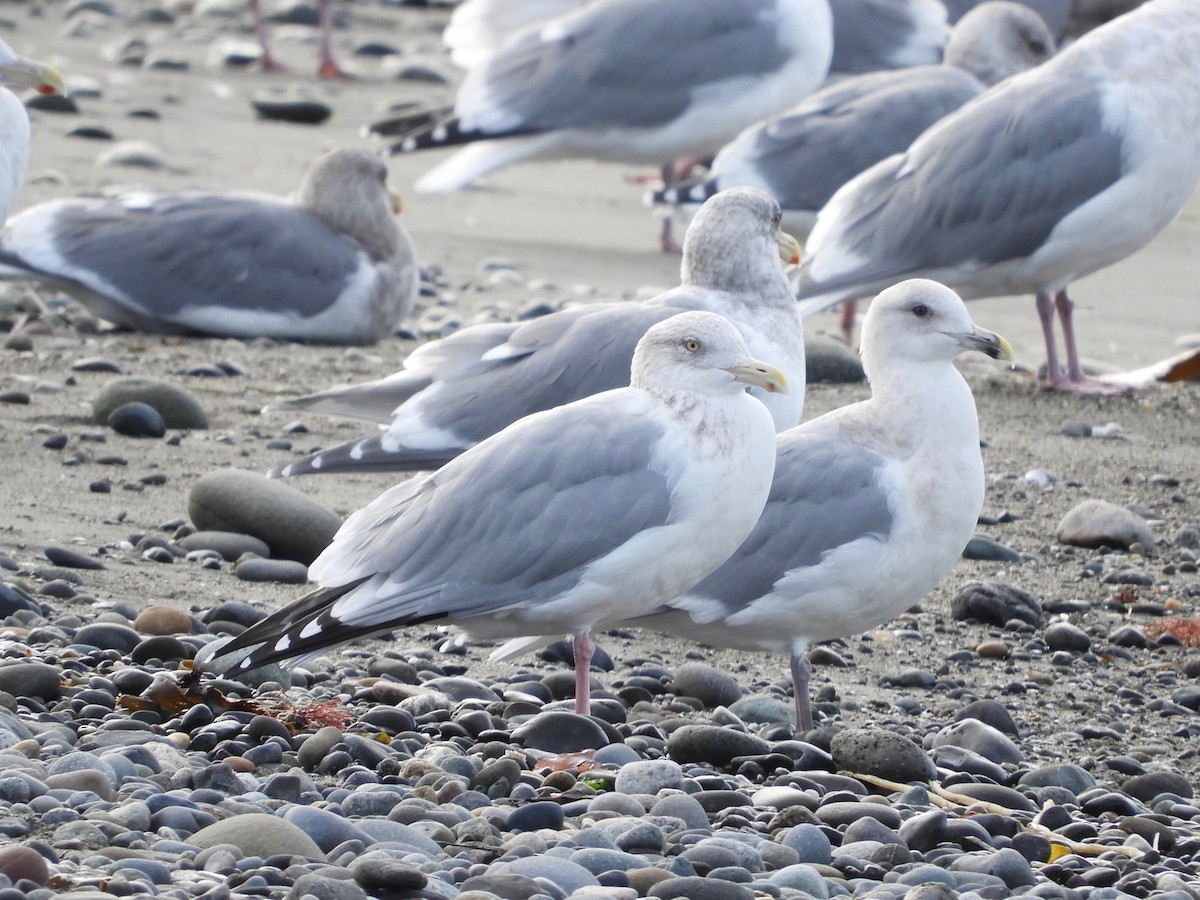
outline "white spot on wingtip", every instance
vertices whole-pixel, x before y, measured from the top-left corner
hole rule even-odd
[[[315,619],[309,622],[302,628],[298,634],[299,639],[305,639],[321,633],[322,629],[319,621]]]

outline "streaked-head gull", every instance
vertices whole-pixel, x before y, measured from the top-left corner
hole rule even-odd
[[[640,340],[633,359],[631,385],[522,419],[428,476],[403,482],[351,516],[309,571],[318,588],[251,627],[217,652],[218,657],[254,648],[236,664],[241,670],[312,653],[357,637],[424,622],[453,621],[477,636],[501,637],[564,631],[573,635],[577,673],[576,711],[589,712],[590,630],[599,624],[638,615],[688,589],[723,562],[751,532],[766,499],[774,464],[774,424],[765,407],[745,393],[744,386],[786,391],[785,376],[772,366],[751,357],[737,329],[714,313],[686,312],[652,326]]]
[[[0,41],[0,139],[0,224],[6,219],[18,194],[26,172],[30,150],[30,125],[25,106],[12,90],[32,88],[41,93],[59,93],[65,89],[61,74],[51,66],[18,56],[6,43]]]
[[[0,277],[44,280],[70,292],[100,318],[149,332],[273,338],[361,344],[387,337],[415,303],[419,275],[411,242],[394,215],[395,200],[386,188],[387,167],[376,155],[357,149],[338,149],[322,156],[311,165],[295,195],[289,199],[263,194],[186,192],[172,193],[133,192],[106,198],[63,199],[39,204],[14,216],[0,234]]]
[[[810,643],[846,637],[891,620],[933,588],[959,558],[973,532],[985,493],[976,410],[971,390],[951,361],[964,350],[977,350],[994,357],[1012,358],[1006,340],[975,326],[956,293],[933,282],[913,279],[886,290],[873,302],[863,324],[861,352],[873,393],[869,399],[830,412],[779,435],[774,482],[759,524],[736,553],[715,572],[657,614],[627,623],[677,633],[712,645],[776,651],[790,655],[798,730],[812,728],[806,653]]]
[[[1154,0],[1088,34],[1043,65],[1005,81],[924,132],[907,151],[880,162],[842,187],[821,211],[808,243],[798,291],[806,312],[870,294],[905,277],[923,276],[947,283],[969,298],[1035,292],[1045,338],[1049,383],[1056,388],[1099,392],[1114,388],[1084,377],[1077,352],[1068,287],[1076,279],[1119,261],[1144,246],[1176,216],[1200,180],[1200,38],[1200,4],[1192,0]],[[1060,369],[1053,322],[1057,310],[1067,355],[1065,372]]]
[[[347,471],[396,471],[435,468],[521,417],[628,383],[630,359],[641,335],[652,324],[684,310],[706,310],[724,315],[740,329],[752,353],[779,364],[793,388],[787,395],[759,393],[781,429],[797,424],[801,419],[805,373],[804,342],[800,319],[780,257],[798,260],[798,244],[779,230],[780,207],[768,196],[752,188],[724,192],[704,206],[685,237],[680,286],[643,303],[594,304],[561,311],[527,322],[472,326],[419,348],[406,361],[403,370],[381,381],[327,391],[268,407],[357,417],[388,424],[386,430],[291,462],[273,475]]]
[[[821,83],[828,71],[832,47],[831,19],[827,0],[595,0],[579,10],[516,33],[499,51],[469,72],[458,93],[453,116],[394,145],[395,152],[468,145],[415,182],[418,192],[454,191],[495,170],[523,160],[574,157],[660,165],[667,174],[674,159],[710,155],[749,124],[791,106]]]
[[[839,187],[880,160],[906,149],[926,128],[1003,79],[1045,61],[1054,53],[1054,42],[1041,19],[1027,7],[1007,0],[988,0],[957,23],[945,48],[944,63],[855,76],[820,89],[789,111],[748,128],[717,154],[708,176],[698,183],[654,192],[649,200],[680,207],[685,214],[692,214],[699,203],[719,191],[743,184],[758,187],[773,195],[783,207],[785,228],[806,237],[819,211]]]

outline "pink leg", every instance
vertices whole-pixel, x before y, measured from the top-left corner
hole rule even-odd
[[[798,735],[812,730],[814,726],[809,693],[810,685],[811,666],[807,660],[805,650],[793,651],[790,657],[790,669],[793,682],[794,700],[796,719],[796,731]]]
[[[259,43],[261,52],[260,61],[260,66],[264,71],[286,72],[287,68],[274,57],[270,49],[265,24],[262,16],[260,0],[248,0],[253,22],[253,28]]]
[[[573,635],[573,650],[576,679],[576,692],[575,713],[582,715],[590,715],[590,668],[595,646],[587,631]]]
[[[673,219],[668,208],[664,215],[660,236],[660,247],[663,253],[678,254],[682,253],[682,244],[673,237]],[[661,168],[661,178],[664,189],[670,188],[674,183],[674,164],[667,164]]]
[[[844,339],[848,346],[853,346],[853,337],[856,321],[857,300],[847,300],[842,303],[841,308],[841,315],[840,326]]]
[[[318,6],[319,14],[319,63],[317,73],[319,77],[330,79],[344,79],[352,77],[340,67],[334,58],[332,50],[332,32],[333,28],[332,13],[332,0],[319,0]]]
[[[1054,301],[1050,294],[1043,292],[1038,292],[1036,296],[1037,311],[1042,327],[1046,353],[1047,365],[1047,381],[1052,387],[1061,388],[1063,381],[1063,377],[1059,364],[1054,329]]]
[[[1038,308],[1047,342],[1047,364],[1048,382],[1054,389],[1089,395],[1118,395],[1132,392],[1132,387],[1112,384],[1085,375],[1079,359],[1073,323],[1074,304],[1065,288],[1055,295],[1052,310],[1049,295],[1038,293]],[[1052,314],[1055,310],[1057,313],[1062,330],[1067,363],[1065,376],[1058,367],[1053,338],[1053,325]],[[1058,377],[1050,378],[1052,372]]]

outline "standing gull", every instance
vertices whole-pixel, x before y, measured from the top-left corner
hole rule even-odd
[[[1053,387],[1082,392],[1111,392],[1115,387],[1085,377],[1079,361],[1068,286],[1077,279],[1119,261],[1146,245],[1178,214],[1200,179],[1200,5],[1195,0],[1154,0],[1084,36],[1042,66],[1009,79],[926,130],[906,152],[883,160],[842,187],[821,211],[807,245],[798,293],[805,313],[870,294],[901,279],[919,275],[947,283],[969,298],[1034,292],[1045,339],[1048,381]],[[1067,356],[1065,372],[1060,367],[1053,324],[1057,312]]]
[[[891,620],[931,590],[959,558],[973,532],[985,493],[975,404],[969,387],[951,361],[964,350],[978,350],[992,357],[1012,358],[1007,341],[975,326],[956,293],[931,281],[911,280],[886,290],[873,302],[863,324],[861,354],[873,393],[869,399],[838,409],[779,435],[775,475],[768,502],[754,531],[731,558],[688,593],[668,603],[670,610],[626,623],[677,633],[708,644],[789,653],[798,731],[812,729],[806,654],[809,643],[846,637]]]
[[[589,713],[590,631],[599,624],[635,616],[686,591],[728,557],[750,533],[766,500],[774,464],[774,423],[764,406],[744,392],[747,384],[771,391],[787,390],[782,372],[750,356],[737,329],[713,313],[686,312],[652,326],[638,343],[632,362],[631,385],[525,418],[430,475],[399,484],[350,517],[309,571],[318,588],[251,627],[214,654],[217,658],[250,649],[235,665],[242,670],[315,652],[358,637],[424,622],[449,621],[482,638],[565,632],[574,635],[577,713]]]
[[[263,337],[365,345],[389,335],[414,304],[419,278],[412,243],[394,215],[395,199],[388,191],[386,166],[375,155],[354,148],[326,153],[311,165],[293,199],[250,193],[128,193],[108,198],[56,200],[36,205],[15,216],[0,233],[0,278],[42,280],[70,292],[100,318],[144,331],[171,334],[204,334],[245,338]]]
[[[60,93],[65,89],[61,74],[51,66],[18,56],[7,44],[0,40],[0,138],[0,224],[5,221],[23,182],[28,163],[30,150],[30,124],[25,106],[12,90],[32,88],[41,93]]]
[[[458,93],[452,117],[412,135],[392,148],[395,152],[468,145],[415,182],[418,192],[454,191],[495,170],[525,160],[581,157],[662,166],[666,178],[675,159],[711,155],[746,126],[792,105],[824,81],[833,47],[828,0],[597,0],[578,10],[516,33],[500,50],[469,71]],[[668,227],[663,245],[671,241]]]
[[[750,188],[721,193],[702,208],[685,237],[680,286],[643,303],[594,304],[557,312],[529,322],[477,325],[423,346],[409,356],[402,370],[386,379],[273,404],[268,410],[300,410],[355,417],[388,424],[382,432],[295,460],[271,474],[286,476],[317,472],[360,471],[399,471],[435,468],[525,415],[628,384],[630,360],[639,339],[649,326],[684,310],[705,310],[723,315],[738,327],[753,354],[775,361],[793,386],[787,395],[758,392],[781,430],[799,423],[802,412],[805,365],[802,325],[781,260],[798,261],[799,245],[779,231],[780,209],[768,195]]]
[[[732,186],[749,185],[763,189],[776,198],[784,209],[784,227],[806,237],[819,211],[839,187],[880,160],[906,149],[925,129],[999,81],[1047,60],[1054,52],[1054,42],[1041,18],[1027,7],[1007,0],[992,0],[977,7],[957,24],[946,45],[943,63],[861,75],[836,82],[809,96],[792,110],[748,128],[717,154],[708,177],[699,183],[653,192],[650,201],[678,206],[690,214],[705,199]]]

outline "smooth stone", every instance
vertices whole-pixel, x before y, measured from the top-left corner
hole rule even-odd
[[[76,643],[97,647],[104,650],[116,650],[125,654],[131,652],[141,640],[141,636],[131,627],[109,622],[97,622],[80,627],[73,637]]]
[[[1171,793],[1186,799],[1192,799],[1194,794],[1191,782],[1179,773],[1164,769],[1149,771],[1145,774],[1132,776],[1121,784],[1121,791],[1143,802],[1149,802],[1159,795],[1165,793]]]
[[[658,799],[651,808],[650,812],[651,816],[676,818],[682,820],[688,829],[703,829],[709,827],[709,819],[708,814],[700,803],[692,794],[669,794]]]
[[[1003,626],[1014,619],[1036,626],[1041,625],[1042,615],[1041,604],[1032,594],[1017,586],[994,582],[972,582],[962,587],[953,598],[951,604],[951,616],[956,620],[976,619],[989,624]]]
[[[106,421],[107,426],[117,433],[125,436],[138,438],[143,437],[160,438],[165,435],[167,427],[163,418],[154,407],[142,402],[129,402],[119,406],[110,413]]]
[[[512,810],[507,819],[507,825],[513,832],[528,831],[536,831],[543,828],[557,830],[561,828],[565,819],[565,814],[562,805],[553,801],[540,801],[527,804]]]
[[[424,873],[399,861],[372,854],[368,854],[351,863],[349,868],[356,882],[363,887],[377,891],[391,891],[422,890],[429,880]]]
[[[316,854],[304,853],[300,855],[323,855],[345,841],[357,840],[366,845],[374,843],[368,834],[351,821],[331,811],[312,806],[298,805],[287,808],[280,820],[301,833],[319,849]],[[273,854],[264,852],[252,854],[243,848],[245,855],[257,855],[268,856]]]
[[[904,736],[882,729],[844,729],[833,737],[830,747],[837,768],[851,773],[871,775],[905,783],[913,781],[927,782],[936,777],[936,767],[922,748]]]
[[[247,552],[263,558],[270,556],[270,549],[264,541],[247,534],[225,531],[198,531],[180,538],[176,543],[186,551],[209,550],[219,553],[226,561],[233,562]]]
[[[324,859],[322,849],[304,829],[283,818],[264,813],[245,813],[220,820],[199,830],[188,838],[188,842],[204,849],[221,844],[233,844],[245,856],[255,856],[268,857],[282,854]]]
[[[991,538],[983,535],[974,535],[968,542],[962,553],[963,559],[1000,562],[1020,562],[1022,558],[1020,553],[1003,545]]]
[[[806,382],[810,384],[819,383],[857,383],[865,380],[866,376],[859,356],[843,341],[828,335],[817,333],[806,333],[804,337],[806,370]]]
[[[305,897],[312,897],[318,900],[369,900],[366,891],[356,883],[338,877],[328,877],[314,873],[300,875],[295,881],[290,892],[286,896],[286,900],[300,900]]]
[[[686,876],[666,879],[654,885],[647,896],[667,900],[754,900],[755,894],[751,889],[743,885],[717,879],[712,879],[696,876]]]
[[[948,869],[955,872],[973,872],[996,876],[1003,880],[1007,887],[1012,888],[1031,886],[1037,883],[1037,878],[1028,860],[1015,850],[1010,848],[1005,848],[992,853],[967,853],[952,861]]]
[[[815,812],[816,817],[823,823],[836,827],[847,825],[864,816],[869,816],[876,819],[889,828],[897,829],[901,826],[902,818],[898,810],[882,804],[863,801],[835,801],[819,806]]]
[[[204,475],[193,484],[188,500],[188,515],[199,530],[228,531],[249,534],[260,539],[270,547],[273,556],[309,564],[327,547],[341,524],[340,517],[291,486],[255,473],[236,469],[222,469]]]
[[[17,697],[26,696],[48,701],[58,699],[61,695],[61,674],[59,668],[35,661],[15,661],[0,665],[0,690]]]
[[[1077,796],[1096,785],[1095,777],[1085,769],[1073,764],[1056,764],[1036,768],[1024,773],[1018,781],[1018,786],[1036,788],[1053,786],[1064,788]]]
[[[38,885],[46,885],[50,877],[49,865],[45,857],[32,848],[24,845],[10,845],[0,847],[0,873],[8,878],[11,883],[27,880]]]
[[[140,634],[154,636],[167,636],[192,633],[193,627],[192,619],[184,610],[163,604],[155,604],[142,609],[133,623],[134,630]]]
[[[332,116],[333,110],[328,104],[308,99],[278,99],[267,97],[260,97],[251,100],[252,107],[261,119],[315,125],[323,123]]]
[[[513,874],[535,879],[545,879],[560,888],[567,895],[582,888],[600,885],[595,875],[582,866],[569,860],[545,855],[536,855],[501,863],[494,863],[490,868],[498,874]]]
[[[140,168],[154,170],[160,170],[166,168],[166,157],[161,149],[148,141],[140,140],[124,140],[98,155],[95,161],[96,166],[109,167]]]
[[[657,759],[634,762],[623,765],[618,772],[613,789],[624,794],[644,794],[655,795],[664,789],[676,789],[681,787],[683,782],[683,770],[679,764],[669,759]]]
[[[988,698],[981,698],[970,702],[961,708],[955,716],[956,721],[970,718],[976,719],[989,725],[1006,734],[1014,737],[1018,736],[1018,730],[1010,712],[998,701]]]
[[[48,546],[43,551],[45,556],[53,565],[76,569],[89,570],[105,570],[105,565],[98,559],[76,551],[60,547]]]
[[[604,728],[590,718],[561,710],[552,710],[536,715],[513,730],[512,737],[526,747],[556,753],[569,753],[598,748],[610,744],[610,739]]]
[[[693,697],[701,701],[708,708],[731,705],[745,693],[745,689],[729,674],[708,664],[696,662],[687,662],[677,668],[674,679],[674,689],[677,694]]]
[[[305,584],[308,580],[308,566],[301,562],[289,559],[270,559],[259,557],[246,557],[238,562],[233,569],[233,573],[239,580],[251,582],[264,582],[286,584]]]
[[[102,388],[92,403],[93,420],[99,424],[106,424],[113,410],[127,403],[136,402],[146,403],[157,411],[168,428],[187,429],[208,429],[207,416],[199,402],[187,391],[172,384],[140,378],[126,378],[111,381]]]
[[[1023,794],[1012,788],[1003,785],[982,783],[967,783],[955,785],[954,791],[964,796],[1000,805],[1012,810],[1036,812],[1039,807]]]
[[[932,747],[938,747],[950,744],[975,752],[994,763],[1000,764],[1021,762],[1023,757],[1021,751],[1010,739],[997,729],[976,719],[963,719],[941,729],[932,737]]]
[[[1056,534],[1058,541],[1064,544],[1089,548],[1105,546],[1127,549],[1135,542],[1148,549],[1155,546],[1156,538],[1144,520],[1127,509],[1103,500],[1091,499],[1081,503],[1068,512],[1060,522]]]
[[[112,783],[112,779],[103,772],[94,769],[64,772],[47,776],[45,783],[50,790],[63,789],[74,791],[88,791],[97,795],[101,800],[110,801],[116,797],[116,792]]]
[[[770,751],[770,745],[757,736],[715,725],[696,724],[683,726],[672,732],[667,741],[667,753],[678,762],[704,762],[716,765],[728,765],[735,757],[763,755]]]
[[[1007,775],[1003,768],[980,755],[964,748],[950,744],[932,748],[931,757],[938,767],[975,775],[981,775],[997,782],[1005,780]]]
[[[1043,636],[1047,646],[1051,651],[1085,652],[1091,648],[1091,638],[1081,629],[1067,622],[1057,621],[1046,627]]]

